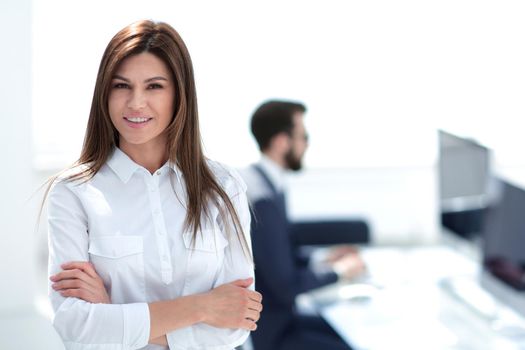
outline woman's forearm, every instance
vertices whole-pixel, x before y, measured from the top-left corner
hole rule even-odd
[[[166,335],[170,332],[200,323],[204,323],[217,328],[254,330],[262,308],[261,302],[262,296],[257,292],[249,289],[253,282],[253,277],[242,280],[238,280],[218,286],[209,292],[182,297],[172,300],[154,302],[147,304],[147,310],[143,307],[128,307],[133,320],[145,320],[144,313],[149,313],[149,324],[135,324],[136,327],[143,327],[144,335],[142,342],[149,332],[148,342],[161,345],[167,345]],[[53,289],[66,297],[75,297],[91,304],[109,305],[106,291],[103,283],[96,283],[97,293],[85,288],[86,284],[92,285],[91,280],[102,281],[93,268],[88,262],[74,262],[67,264],[66,269],[50,278],[53,283]],[[71,272],[75,278],[71,279]],[[143,326],[150,326],[147,330]]]
[[[148,304],[150,313],[150,341],[160,337],[165,336],[168,332],[193,325],[204,320],[203,302],[204,294],[197,294],[166,301],[153,302]]]
[[[221,328],[255,330],[262,308],[260,293],[247,289],[253,282],[253,277],[242,280],[238,280],[219,286],[206,293],[190,295],[171,300],[149,303],[150,323],[150,341],[175,330],[191,326],[202,322],[214,327]]]

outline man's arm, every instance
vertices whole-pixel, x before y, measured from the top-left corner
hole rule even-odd
[[[300,267],[296,265],[293,249],[290,239],[287,220],[282,216],[274,202],[269,199],[262,199],[253,204],[254,217],[252,221],[252,239],[256,271],[264,281],[266,287],[270,289],[273,297],[278,299],[285,304],[293,303],[297,294],[337,281],[337,274],[329,272],[323,275],[317,275],[306,267]]]

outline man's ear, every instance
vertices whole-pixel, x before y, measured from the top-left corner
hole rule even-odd
[[[277,150],[281,153],[287,153],[291,146],[291,140],[289,135],[285,132],[281,132],[273,137],[272,142],[272,147],[276,150]]]

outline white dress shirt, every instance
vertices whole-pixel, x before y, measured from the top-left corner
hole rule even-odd
[[[53,323],[67,349],[90,350],[159,349],[166,348],[148,344],[150,325],[148,302],[167,300],[208,291],[217,286],[237,279],[254,277],[252,262],[244,253],[233,229],[228,230],[214,205],[209,205],[212,220],[202,219],[202,228],[192,246],[192,233],[182,228],[186,216],[185,203],[186,194],[183,175],[176,166],[167,163],[153,174],[133,161],[117,147],[109,160],[92,179],[84,183],[58,180],[50,191],[48,209],[49,239],[49,275],[61,272],[60,264],[71,261],[91,261],[107,288],[112,304],[94,304],[75,298],[65,298],[49,287],[49,294],[55,313]],[[246,330],[217,328],[202,323],[167,333],[169,349],[232,349],[245,341],[249,334]],[[245,192],[247,187],[235,171],[210,160],[209,165],[217,180],[229,196],[236,210],[249,243],[250,215]]]
[[[260,199],[273,196],[274,194],[263,179],[259,173],[251,166],[240,170],[243,179],[247,185],[247,194],[251,203],[254,203]],[[287,179],[286,170],[270,158],[263,154],[260,160],[256,165],[260,167],[265,173],[277,192],[286,192],[287,188]]]

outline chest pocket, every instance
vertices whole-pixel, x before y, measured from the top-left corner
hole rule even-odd
[[[183,238],[187,256],[187,260],[184,289],[183,294],[185,295],[208,291],[213,288],[214,283],[223,264],[224,258],[224,249],[228,246],[228,242],[219,229],[206,229],[199,232],[193,240],[193,232],[183,232]]]
[[[145,292],[144,285],[144,268],[143,245],[142,236],[120,236],[110,236],[94,237],[90,240],[88,252],[90,256],[90,260],[93,264],[97,272],[103,280],[108,292],[110,295],[113,303],[122,302],[129,302],[135,299],[141,300]],[[123,298],[125,294],[128,298]]]

